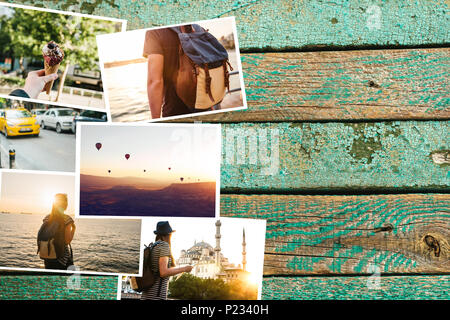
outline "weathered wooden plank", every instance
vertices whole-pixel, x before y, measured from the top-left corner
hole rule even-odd
[[[248,109],[242,111],[222,113],[190,118],[177,121],[232,122],[278,121],[355,120],[450,119],[450,96],[448,88],[450,87],[450,48],[434,49],[378,50],[309,52],[250,54],[242,55]]]
[[[378,287],[376,277],[361,276],[363,277],[277,277],[263,278],[262,299],[269,300],[320,300],[324,299],[339,300],[361,299],[376,300],[448,300],[450,297],[450,276],[381,276]]]
[[[206,0],[196,1],[183,0],[177,1],[167,1],[151,0],[141,1],[119,0],[104,0],[86,1],[68,0],[64,1],[54,0],[8,0],[13,2],[58,9],[68,10],[126,19],[129,21],[129,29],[135,29],[229,16],[236,17],[240,43],[242,50],[261,49],[279,49],[336,46],[424,45],[449,43],[450,39],[448,28],[448,2],[444,0],[389,1],[377,2],[362,1],[357,0],[311,1],[285,0],[248,0],[242,1],[228,0],[211,2]]]
[[[441,190],[448,190],[450,183],[450,174],[448,163],[442,163],[450,149],[450,122],[434,121],[425,122],[410,121],[406,122],[344,123],[231,123],[222,125],[222,143],[223,153],[221,171],[221,188],[224,193],[319,192],[354,192],[389,191],[401,192],[410,191],[435,192]]]
[[[65,276],[57,275],[0,275],[0,300],[96,300],[117,300],[117,290],[118,280],[117,276],[105,276],[69,275]]]
[[[336,196],[264,195],[221,195],[221,216],[267,219],[264,267],[264,275],[358,274],[371,273],[377,270],[382,273],[450,273],[450,194],[402,194],[398,195]]]

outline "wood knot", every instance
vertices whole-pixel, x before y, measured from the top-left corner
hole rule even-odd
[[[436,257],[439,257],[440,255],[440,247],[439,242],[437,239],[430,235],[426,235],[423,240],[429,248],[430,251],[434,250],[434,253]]]
[[[392,232],[394,228],[392,224],[386,224],[383,226],[375,229],[375,232]]]
[[[371,79],[368,83],[369,87],[380,88],[380,86],[376,83],[373,81]]]

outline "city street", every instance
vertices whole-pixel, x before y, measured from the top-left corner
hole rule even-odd
[[[41,128],[39,137],[26,136],[18,137],[13,137],[6,139],[4,135],[0,133],[0,146],[1,162],[2,168],[9,168],[8,155],[7,150],[14,149],[16,153],[16,169],[31,170],[75,172],[75,135],[71,133],[63,133],[59,134],[52,130]]]

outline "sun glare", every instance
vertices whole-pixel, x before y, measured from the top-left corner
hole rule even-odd
[[[44,205],[46,210],[49,211],[51,210],[54,200],[55,193],[51,192],[48,192],[44,194],[43,201],[44,202],[43,205]]]
[[[253,285],[258,285],[261,280],[262,279],[258,279],[258,277],[254,274],[256,273],[249,273],[247,278],[247,282],[248,282]]]

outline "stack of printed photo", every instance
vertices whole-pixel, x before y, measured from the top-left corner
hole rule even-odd
[[[70,278],[81,274],[117,276],[117,299],[240,299],[244,300],[261,299],[266,221],[220,215],[220,187],[223,144],[221,125],[203,123],[195,117],[224,112],[233,112],[247,108],[235,19],[231,17],[138,30],[126,31],[127,22],[123,20],[4,3],[0,5],[0,273],[23,272],[30,274],[65,274]]]

